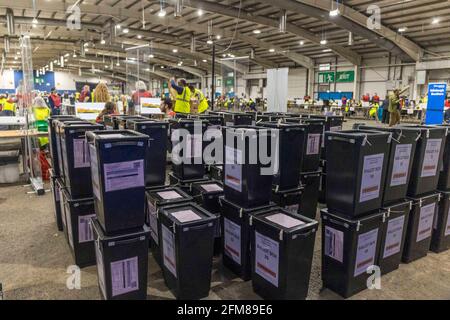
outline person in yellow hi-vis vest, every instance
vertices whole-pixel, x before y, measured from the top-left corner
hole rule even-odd
[[[48,130],[48,124],[47,120],[50,116],[51,113],[49,108],[42,97],[39,96],[34,99],[32,109],[33,107],[33,113],[35,120],[35,126],[39,132],[47,132]],[[41,147],[46,146],[49,142],[49,141],[47,137],[39,137],[39,143]]]
[[[191,92],[192,96],[192,98],[194,98],[198,100],[198,113],[200,114],[206,112],[209,106],[208,102],[204,95],[202,91],[196,88],[195,87],[194,85],[190,85],[189,88]]]
[[[190,113],[190,109],[191,91],[189,88],[185,79],[180,79],[178,80],[178,84],[176,84],[174,79],[172,79],[169,83],[169,89],[172,89],[176,91],[175,104],[174,111],[177,113],[189,114]]]
[[[379,122],[378,115],[379,104],[376,102],[372,104],[370,109],[369,111],[369,115],[370,119],[374,119],[377,123]]]
[[[4,116],[14,116],[15,114],[15,103],[11,96],[10,97],[7,93],[6,96],[2,99],[1,100],[0,104],[2,104],[2,106],[1,110]]]

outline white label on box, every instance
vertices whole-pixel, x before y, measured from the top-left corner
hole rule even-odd
[[[232,126],[234,126],[234,122],[226,122],[226,124],[225,124],[227,127]]]
[[[149,201],[147,202],[148,206],[148,217],[150,225],[150,235],[157,245],[159,245],[158,230],[157,215],[157,211],[155,206]]]
[[[106,298],[105,281],[103,259],[102,253],[99,247],[99,243],[95,243],[96,256],[97,266],[98,278],[100,289],[104,296],[106,300]]]
[[[138,268],[138,256],[132,258],[114,262],[111,262],[111,269],[112,291],[112,297],[124,294],[130,292],[135,291],[139,289]]]
[[[166,268],[177,278],[176,262],[175,245],[175,239],[174,235],[164,224],[161,225],[162,229],[163,251],[163,263]]]
[[[333,132],[342,131],[342,126],[332,126],[334,127],[330,127],[330,132]]]
[[[308,137],[307,145],[307,149],[306,154],[309,155],[315,155],[319,153],[320,145],[321,134],[309,134]]]
[[[377,155],[364,156],[364,162],[362,176],[360,196],[360,203],[375,199],[379,197],[384,158],[384,154],[375,154]]]
[[[178,192],[174,191],[166,191],[162,192],[158,192],[157,194],[163,199],[166,200],[170,200],[182,198],[182,197]]]
[[[100,192],[100,185],[99,180],[100,180],[98,167],[97,154],[96,150],[94,145],[90,145],[89,150],[90,148],[90,152],[91,172],[91,176],[93,189],[93,193],[97,199],[101,199]]]
[[[94,237],[93,232],[91,226],[91,219],[97,216],[95,215],[97,214],[90,214],[92,215],[88,215],[80,216],[78,218],[78,242],[81,243],[90,242],[94,240]]]
[[[200,134],[189,134],[186,139],[187,139],[186,144],[186,153],[185,157],[189,159],[190,158],[201,158],[202,156],[202,142],[203,136]]]
[[[104,164],[105,186],[105,191],[109,192],[145,186],[144,177],[144,160],[137,160],[133,161],[120,162],[116,163]]]
[[[421,177],[428,177],[435,176],[437,172],[440,154],[442,139],[429,139],[427,142],[422,169]]]
[[[242,192],[242,165],[237,163],[241,163],[242,152],[240,150],[234,149],[227,146],[225,148],[226,163],[225,161],[225,184],[231,188],[239,192]]]
[[[194,221],[201,220],[201,217],[193,211],[191,210],[182,210],[184,211],[180,211],[171,213],[171,215],[177,219],[178,221],[182,223]]]
[[[226,218],[224,218],[224,253],[228,256],[234,261],[241,266],[241,227],[237,224],[233,222]]]
[[[431,204],[424,206],[420,209],[420,215],[417,235],[416,242],[419,242],[426,239],[430,237],[432,233],[432,229],[434,217],[435,213],[436,203],[431,203]]]
[[[354,276],[355,277],[366,272],[368,267],[372,266],[375,262],[375,258],[378,236],[378,228],[363,234],[358,235],[358,240],[356,258]]]
[[[325,255],[330,257],[342,263],[343,263],[344,238],[344,234],[343,232],[327,226],[325,228]]]
[[[401,145],[397,145],[396,147],[394,159],[393,168],[390,186],[392,187],[401,185],[405,185],[407,183],[409,167],[411,158],[412,144],[403,144]]]
[[[222,192],[223,190],[223,188],[216,184],[205,184],[200,186],[207,192]]]
[[[276,287],[280,286],[279,285],[279,243],[255,231],[255,273],[256,273],[265,279]]]
[[[74,164],[74,168],[83,168],[90,167],[89,146],[89,145],[85,139],[74,139],[73,142],[73,148]]]
[[[404,228],[405,216],[400,217],[396,218],[389,221],[388,224],[383,256],[384,259],[400,252]]]
[[[302,221],[291,217],[285,214],[281,213],[277,213],[266,217],[266,219],[285,228],[291,228],[295,227],[306,224]]]
[[[444,234],[445,236],[449,236],[450,234],[450,207],[449,210],[447,214],[447,218],[446,227]]]
[[[299,212],[299,204],[294,204],[296,205],[292,205],[285,207],[286,210],[290,212],[298,214]]]

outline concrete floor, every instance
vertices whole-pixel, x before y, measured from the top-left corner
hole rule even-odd
[[[1,186],[0,191],[0,281],[3,285],[4,298],[9,300],[18,299],[99,299],[96,266],[82,269],[81,290],[68,290],[66,284],[69,274],[66,273],[68,267],[74,263],[63,233],[57,231],[54,219],[52,197],[50,192],[40,197],[33,194],[28,194],[29,188],[21,186]],[[400,269],[382,277],[382,290],[365,290],[350,299],[450,299],[450,251],[439,254],[429,253],[427,257],[407,265],[401,265]],[[251,282],[243,282],[221,266],[220,258],[215,258],[212,283],[209,299],[260,299],[252,290]],[[338,295],[327,289],[323,290],[320,273],[321,254],[320,249],[320,234],[318,232],[316,242],[308,299],[341,299]],[[173,299],[173,295],[168,290],[164,284],[161,271],[150,254],[149,261],[148,299]],[[347,122],[346,127],[351,126],[352,122]]]

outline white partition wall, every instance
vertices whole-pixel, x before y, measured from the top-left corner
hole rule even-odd
[[[287,112],[287,106],[288,84],[288,80],[289,68],[283,68],[279,69],[267,69],[267,112]]]

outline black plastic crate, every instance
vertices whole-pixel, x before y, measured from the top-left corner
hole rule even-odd
[[[282,191],[278,191],[275,189],[272,190],[272,195],[271,200],[278,206],[290,212],[298,214],[300,213],[300,209],[303,191],[304,191],[304,187],[299,187],[290,190]]]
[[[191,193],[197,203],[199,204],[209,212],[215,214],[220,214],[220,210],[221,208],[219,198],[224,196],[223,185],[213,180],[209,180],[204,182],[197,182],[192,184]]]
[[[95,248],[99,286],[102,297],[106,300],[147,300],[148,250],[149,232],[148,227],[144,225],[142,228],[133,232],[119,234],[115,236],[107,236],[99,223],[97,219],[92,219],[91,224],[93,229],[95,242]]]
[[[327,205],[330,210],[340,212],[349,216],[357,216],[381,208],[388,162],[391,139],[391,134],[383,132],[375,131],[350,130],[339,132],[327,132],[326,135],[327,184],[326,191]]]
[[[222,197],[221,202],[222,207],[221,212],[222,242],[222,261],[225,267],[226,267],[245,281],[251,280],[250,238],[251,240],[251,228],[249,222],[250,216],[254,215],[255,216],[262,212],[275,206],[274,204],[248,209],[244,208],[223,198]]]
[[[205,176],[201,178],[193,179],[183,180],[179,178],[172,172],[170,173],[169,174],[169,182],[171,186],[175,186],[178,187],[185,192],[190,194],[192,190],[192,184],[199,182],[205,182],[209,180],[207,176]]]
[[[96,131],[105,129],[102,125],[87,123],[78,123],[66,122],[59,126],[58,131],[60,138],[64,171],[64,178],[65,184],[72,198],[76,199],[81,198],[92,197],[91,167],[89,148],[86,138],[86,131]]]
[[[130,115],[105,115],[103,119],[104,124],[107,130],[117,130],[121,129],[120,126],[126,126],[126,120],[129,119],[137,119],[142,118],[142,117]]]
[[[444,149],[443,158],[443,162],[440,171],[439,179],[438,184],[438,190],[444,190],[442,191],[450,190],[450,137],[448,137],[449,129],[450,129],[450,125],[446,124],[445,125],[441,125],[441,127],[443,127],[447,129],[446,136],[446,141]]]
[[[212,115],[198,114],[194,114],[190,116],[190,119],[193,119],[204,120],[208,122],[208,124],[207,128],[210,129],[215,129],[219,128],[224,125],[224,122],[223,117],[222,117],[218,115]]]
[[[266,143],[270,147],[273,133],[273,129],[258,127],[229,127],[225,130],[225,138],[226,142],[225,149],[224,182],[225,198],[243,207],[248,208],[263,206],[269,204],[271,195],[271,189],[274,172],[268,166],[262,165],[260,157],[258,156],[261,144]],[[273,149],[268,152],[275,152]]]
[[[280,114],[273,114],[266,113],[262,114],[258,114],[256,117],[256,124],[258,124],[258,125],[262,122],[277,122],[281,120],[282,122],[286,117],[287,116]]]
[[[313,119],[303,118],[297,117],[299,118],[290,118],[286,119],[286,122],[291,123],[299,123],[307,125],[307,136],[305,141],[303,155],[303,159],[301,167],[301,172],[310,172],[319,170],[320,163],[321,147],[323,143],[323,134],[325,126],[325,120],[317,119]]]
[[[203,120],[181,119],[170,119],[170,125],[172,148],[172,169],[174,174],[181,180],[200,179],[205,175],[205,165],[203,157],[203,152],[206,144],[203,141],[204,134],[207,128],[208,122]],[[187,133],[186,138],[182,133]]]
[[[308,118],[311,119],[320,119],[325,121],[325,123],[322,140],[322,146],[321,157],[322,159],[326,159],[326,149],[325,136],[325,132],[338,132],[343,130],[343,124],[345,121],[343,116],[321,115],[309,115]]]
[[[308,126],[303,124],[287,123],[276,123],[262,122],[257,125],[275,130],[278,148],[278,170],[273,179],[273,184],[278,191],[289,190],[299,186],[300,174],[304,157],[304,146],[306,142]]]
[[[420,136],[417,141],[416,149],[414,155],[413,164],[407,195],[413,198],[435,191],[439,181],[439,170],[442,166],[444,150],[446,139],[445,135],[447,131],[444,127],[421,126],[415,125],[409,125],[407,126],[401,126],[400,128],[405,127],[416,131]]]
[[[58,231],[63,231],[64,229],[63,219],[62,215],[61,206],[60,189],[62,184],[58,177],[55,176],[53,169],[50,169],[50,186],[51,188],[54,207],[54,212],[55,220]]]
[[[439,208],[434,223],[431,243],[430,250],[437,253],[440,253],[449,249],[450,249],[450,192],[446,191],[441,191],[441,198],[439,202]]]
[[[56,139],[56,148],[57,158],[52,160],[53,165],[58,167],[58,171],[55,171],[55,175],[61,178],[61,182],[65,183],[64,161],[63,156],[63,152],[62,148],[63,148],[61,140],[62,135],[60,133],[60,127],[66,124],[89,124],[89,122],[83,120],[73,119],[62,119],[51,122],[54,128]],[[56,161],[58,164],[56,165]]]
[[[210,213],[196,204],[191,203],[165,207],[160,210],[159,217],[161,225],[161,234],[163,273],[166,285],[170,289],[177,299],[187,300],[200,299],[208,296],[211,283],[214,235],[217,219],[214,215]]]
[[[132,130],[139,132],[148,136],[149,138],[145,164],[145,182],[147,187],[164,185],[166,178],[166,170],[168,143],[168,134],[169,124],[166,122],[146,119],[146,120],[138,119],[140,120],[127,120],[127,126]]]
[[[385,227],[382,233],[381,240],[381,248],[378,263],[382,275],[383,275],[398,269],[401,260],[406,237],[409,217],[410,212],[412,208],[412,202],[403,200],[382,209],[386,211],[385,220]]]
[[[161,238],[160,224],[159,220],[158,213],[163,207],[183,203],[193,202],[193,198],[178,188],[174,187],[164,187],[166,188],[155,189],[146,191],[146,222],[150,229],[150,233],[151,237],[150,241],[151,247],[151,251],[157,263],[161,266],[161,252],[160,248]]]
[[[300,179],[303,189],[301,196],[300,203],[300,214],[311,219],[316,219],[319,193],[321,171],[317,171],[315,172],[308,172],[300,174]]]
[[[59,177],[61,173],[60,174],[60,169],[58,159],[58,154],[57,137],[56,127],[54,124],[57,120],[64,121],[78,120],[75,116],[65,115],[59,116],[52,116],[47,119],[48,124],[49,142],[49,148],[51,159],[52,164],[52,168],[54,172],[54,177]]]
[[[248,126],[255,125],[255,123],[254,116],[250,114],[244,113],[231,113],[226,112],[228,113],[223,113],[224,123],[225,126],[243,126],[241,125]]]
[[[118,130],[134,130],[133,125],[135,122],[142,121],[148,121],[151,119],[141,116],[122,116],[117,118],[118,124]]]
[[[77,199],[73,199],[68,192],[68,190],[63,190],[63,201],[65,208],[66,231],[65,234],[73,256],[75,264],[76,265],[81,268],[91,266],[96,264],[93,232],[91,226],[91,219],[96,217],[93,198]]]
[[[328,209],[321,210],[322,224],[322,278],[324,287],[332,290],[345,298],[347,298],[367,288],[367,279],[371,276],[367,272],[368,268],[372,266],[376,266],[381,246],[381,235],[384,227],[383,223],[385,212],[374,213],[361,218],[351,218],[335,213],[328,212]]]
[[[438,204],[440,196],[439,193],[435,193],[426,196],[410,199],[413,203],[408,224],[407,234],[401,262],[408,263],[424,257],[428,254],[432,237],[433,225],[436,214],[438,210]]]
[[[308,218],[278,208],[274,208],[249,219],[253,228],[251,240],[252,268],[252,283],[254,291],[265,299],[274,300],[295,300],[306,299],[308,292],[313,256],[316,232],[318,228],[318,222]]]
[[[90,146],[90,152],[93,190],[95,201],[95,208],[98,220],[106,234],[110,235],[130,229],[142,227],[145,221],[144,205],[145,201],[145,163],[148,141],[148,136],[132,131],[97,131],[85,133]]]
[[[417,130],[403,127],[404,128],[396,127],[391,128],[385,127],[377,127],[361,125],[360,124],[359,129],[364,130],[374,130],[392,133],[392,138],[390,152],[383,198],[383,205],[386,206],[398,202],[406,197],[412,169],[417,140],[419,136]]]

